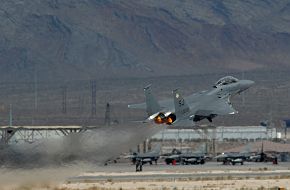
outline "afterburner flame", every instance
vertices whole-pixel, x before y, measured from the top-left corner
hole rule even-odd
[[[167,123],[168,124],[172,124],[173,122],[172,118],[170,117],[168,117],[167,120],[166,124]]]
[[[172,113],[166,117],[165,114],[161,113],[159,115],[154,118],[154,122],[157,124],[162,124],[167,123],[165,124],[170,125],[176,120],[176,116]]]
[[[155,116],[155,120],[154,118],[155,123],[160,124],[164,123],[163,119],[159,116],[157,116],[156,118]]]

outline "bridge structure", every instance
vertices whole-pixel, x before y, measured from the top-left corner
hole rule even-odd
[[[72,133],[77,133],[96,128],[95,126],[0,126],[0,143],[5,144],[23,142],[27,142],[31,143],[38,139],[43,138],[48,138],[58,136],[64,136],[68,135]]]

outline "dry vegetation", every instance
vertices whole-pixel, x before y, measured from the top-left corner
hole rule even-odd
[[[225,189],[248,190],[271,190],[278,189],[278,187],[287,187],[289,184],[290,175],[285,175],[265,177],[257,177],[251,178],[247,177],[233,177],[231,175],[227,176],[215,177],[205,177],[190,179],[180,179],[165,181],[166,180],[149,181],[121,182],[109,180],[109,181],[94,183],[78,183],[80,184],[68,183],[61,186],[66,190],[74,189],[79,190],[115,190],[126,189],[149,190],[155,190],[159,189],[166,190],[183,190],[187,189],[196,190],[201,189],[210,190]]]
[[[26,182],[16,183],[11,185],[5,184],[6,185],[1,184],[0,190],[68,190],[125,190],[129,189],[142,190],[198,190],[202,189],[205,190],[218,190],[222,189],[235,190],[275,190],[279,187],[287,187],[289,184],[290,175],[284,175],[270,176],[258,177],[250,178],[246,176],[244,177],[235,177],[228,175],[229,176],[211,177],[190,178],[186,179],[165,180],[147,181],[117,181],[109,179],[107,181],[91,182],[74,183],[68,182],[64,183],[58,182],[57,183],[53,182]]]

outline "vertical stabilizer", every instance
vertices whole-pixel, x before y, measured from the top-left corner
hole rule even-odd
[[[188,105],[185,101],[184,99],[179,92],[177,88],[176,90],[173,90],[174,105],[175,109],[175,114],[177,118],[178,119],[182,117],[186,116],[190,113],[190,109]]]
[[[161,109],[160,105],[159,104],[156,100],[151,91],[151,85],[149,85],[144,88],[144,92],[146,101],[146,109],[148,116],[150,116],[160,111]]]
[[[152,153],[159,154],[161,151],[161,144],[157,144],[151,152]]]

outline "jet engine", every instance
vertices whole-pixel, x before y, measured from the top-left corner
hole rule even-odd
[[[164,123],[168,125],[171,125],[176,119],[176,115],[172,113],[168,113],[164,114],[165,113],[160,113],[155,117],[153,118],[155,119],[153,119],[156,124],[164,124]]]

